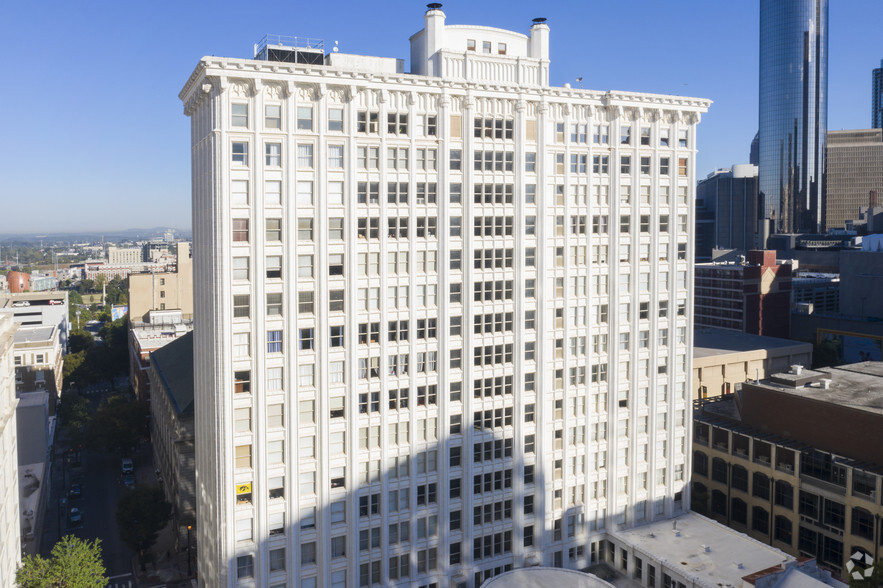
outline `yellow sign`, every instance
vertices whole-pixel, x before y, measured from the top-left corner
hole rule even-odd
[[[244,494],[248,494],[252,492],[252,483],[245,483],[243,484],[238,484],[236,488],[236,494],[239,495]]]

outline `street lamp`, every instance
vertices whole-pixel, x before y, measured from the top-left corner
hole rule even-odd
[[[192,574],[191,567],[191,548],[190,539],[191,525],[187,525],[187,547],[188,569],[188,578]]]

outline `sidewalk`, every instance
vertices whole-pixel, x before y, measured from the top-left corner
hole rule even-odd
[[[133,558],[132,568],[137,573],[137,585],[145,587],[164,586],[170,588],[189,588],[196,585],[189,577],[195,577],[196,569],[195,544],[191,542],[191,573],[188,577],[186,528],[183,535],[176,542],[174,521],[170,520],[158,535],[157,541],[149,551],[146,558],[149,562],[144,565],[146,570],[142,571],[137,556]],[[139,448],[139,466],[135,474],[139,484],[156,484],[151,452],[146,451],[147,448]]]

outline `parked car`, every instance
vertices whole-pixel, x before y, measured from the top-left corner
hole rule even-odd
[[[121,469],[123,474],[130,474],[134,472],[134,466],[132,458],[123,458],[121,462]]]
[[[12,306],[15,307],[28,307],[30,306],[30,302],[28,301],[15,301]]]
[[[82,524],[82,514],[78,507],[72,507],[69,512],[69,520],[71,525],[76,526]]]
[[[51,299],[53,300],[49,300],[49,304],[52,305],[63,305],[63,301],[59,300],[57,300]]]
[[[133,474],[129,473],[128,473],[124,475],[124,483],[127,488],[134,488],[135,484],[135,479]]]
[[[70,486],[69,495],[70,499],[78,499],[82,497],[82,488],[80,484],[75,483]]]

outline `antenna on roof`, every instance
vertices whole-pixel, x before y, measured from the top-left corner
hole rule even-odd
[[[334,42],[334,47],[332,48],[332,52],[337,53],[339,50],[339,43],[336,39]]]
[[[576,81],[579,85],[580,89],[582,89],[582,84],[583,78],[584,77],[580,76],[576,78]]]

